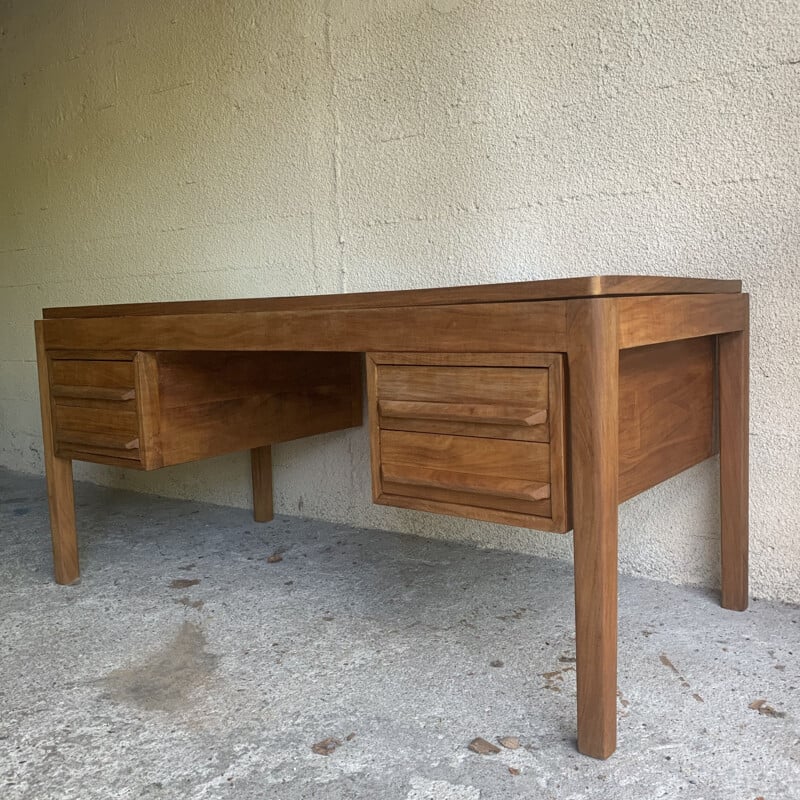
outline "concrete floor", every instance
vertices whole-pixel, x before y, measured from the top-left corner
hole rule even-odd
[[[268,525],[255,525],[245,511],[77,485],[83,578],[79,585],[61,588],[52,581],[43,480],[0,470],[0,799],[91,798],[362,798],[372,800],[469,800],[498,798],[742,800],[800,798],[800,661],[800,609],[759,601],[743,614],[720,610],[713,592],[623,577],[620,588],[619,750],[605,763],[580,756],[575,749],[575,676],[571,569],[563,563],[282,516]],[[476,737],[516,736],[522,746],[492,755],[473,754],[466,745]],[[328,756],[313,752],[312,745],[330,737],[342,743]]]

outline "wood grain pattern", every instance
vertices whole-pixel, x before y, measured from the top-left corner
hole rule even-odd
[[[356,426],[361,423],[360,357],[351,354],[273,353],[256,354],[200,353],[182,354],[164,353],[158,355],[159,365],[158,391],[160,408],[158,437],[161,451],[161,463],[166,466]]]
[[[246,313],[257,311],[325,310],[347,308],[375,308],[547,300],[610,295],[624,295],[740,292],[741,281],[652,276],[591,276],[582,277],[482,285],[310,296],[174,302],[52,308],[43,309],[44,318],[143,316],[202,313]]]
[[[573,522],[578,713],[578,749],[584,754],[603,759],[609,757],[616,747],[617,574],[618,438],[618,340],[617,299],[575,301],[570,305],[568,366],[571,415],[572,501]]]
[[[51,377],[53,388],[57,386],[83,387],[87,389],[114,389],[128,391],[133,391],[135,382],[132,360],[119,361],[115,360],[91,360],[83,359],[53,360],[51,368]]]
[[[55,579],[58,584],[69,584],[78,580],[80,574],[76,528],[72,468],[71,459],[56,456],[50,389],[50,362],[45,348],[42,321],[35,321],[35,329],[44,457],[49,507],[51,534]]]
[[[381,367],[378,391],[380,400],[396,400],[445,403],[474,403],[495,406],[524,404],[533,407],[535,411],[547,409],[547,371],[543,369],[504,367],[458,366],[405,366],[385,365]]]
[[[160,422],[160,437],[163,465],[181,464],[225,453],[231,453],[260,446],[352,427],[350,394],[326,395],[310,391],[291,395],[264,395],[245,397],[213,403],[185,406],[179,414],[163,415]]]
[[[549,441],[548,410],[548,369],[552,359],[538,357],[533,359],[514,353],[506,364],[496,356],[487,357],[482,364],[476,354],[442,354],[437,357],[419,357],[420,364],[409,363],[410,354],[375,354],[375,359],[381,359],[377,384],[379,427],[388,429],[533,441]]]
[[[619,498],[621,502],[671,477],[711,456],[713,451],[715,341],[712,336],[624,350],[620,354],[619,402]]]
[[[748,574],[749,570],[749,313],[742,331],[719,336],[719,413],[720,435],[721,580],[722,586],[722,607],[742,611],[747,608],[749,600]]]
[[[271,447],[267,445],[251,449],[251,463],[253,502],[253,514],[255,522],[266,522],[273,519],[273,488]]]
[[[347,354],[305,353],[285,352],[257,353],[220,351],[202,352],[184,352],[162,351],[157,354],[159,380],[164,390],[160,400],[161,408],[165,411],[199,403],[217,402],[255,395],[300,392],[312,385],[318,388],[325,386],[340,387],[351,372],[359,375],[359,357]]]
[[[563,301],[542,301],[533,314],[530,303],[481,304],[391,308],[335,309],[328,311],[257,311],[246,313],[217,313],[77,319],[49,319],[43,324],[47,349],[172,350],[212,351],[221,349],[247,351],[363,352],[367,351],[490,352],[560,351],[565,349],[565,305]]]
[[[116,440],[120,446],[130,439],[138,436],[137,413],[133,410],[121,410],[111,407],[102,408],[75,406],[67,406],[56,404],[54,409],[56,436],[57,441],[77,441],[70,436],[77,433],[95,434],[108,440]]]
[[[746,320],[747,296],[740,294],[706,294],[702,295],[681,295],[658,297],[623,297],[618,300],[619,330],[619,348],[624,349],[670,341],[718,334],[743,329]]]

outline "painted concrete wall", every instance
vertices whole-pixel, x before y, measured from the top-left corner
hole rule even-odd
[[[18,470],[42,471],[32,324],[43,306],[366,290],[607,273],[653,273],[742,278],[753,297],[752,570],[754,594],[800,601],[798,254],[800,250],[800,15],[797,0],[645,3],[531,0],[241,0],[237,2],[4,0],[0,15],[0,463]],[[370,506],[367,433],[364,429],[276,447],[276,510],[569,558],[571,538]],[[621,563],[626,572],[712,586],[718,582],[716,464],[713,460],[622,506]],[[232,506],[249,504],[247,460],[238,455],[144,475],[88,465],[77,466],[77,477],[159,494],[203,498]]]

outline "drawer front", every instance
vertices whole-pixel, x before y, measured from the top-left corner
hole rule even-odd
[[[51,362],[51,387],[54,394],[60,389],[59,394],[70,395],[70,390],[77,396],[81,396],[81,392],[109,399],[131,399],[135,387],[134,360],[89,360],[53,358]]]
[[[379,503],[459,515],[547,530],[567,531],[564,447],[563,361],[560,354],[370,354],[368,358],[368,385],[372,452],[373,498]]]
[[[550,477],[549,446],[545,443],[399,431],[382,430],[380,434],[381,474],[384,493],[500,509],[505,508],[546,516],[550,513]]]
[[[129,466],[141,466],[140,429],[140,400],[137,396],[136,365],[132,353],[129,359],[121,360],[66,358],[51,357],[50,368],[51,384],[50,388],[57,456]]]
[[[548,413],[548,369],[534,368],[479,366],[426,366],[382,365],[379,370],[377,386],[380,428],[534,441],[549,441]]]

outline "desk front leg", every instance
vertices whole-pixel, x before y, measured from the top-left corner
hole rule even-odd
[[[42,322],[38,320],[35,324],[40,400],[41,406],[44,459],[49,507],[55,579],[58,584],[72,584],[80,576],[75,515],[72,464],[71,459],[56,457],[55,450],[48,359],[43,340]]]
[[[720,470],[721,544],[721,562],[722,606],[729,609],[743,611],[748,605],[749,514],[749,328],[718,336],[719,354]]]
[[[618,394],[619,354],[617,342],[617,308],[615,299],[589,299],[570,302],[569,307],[569,386],[571,429],[571,471],[576,628],[578,748],[583,754],[602,759],[609,757],[616,747],[617,597],[618,454]]]

